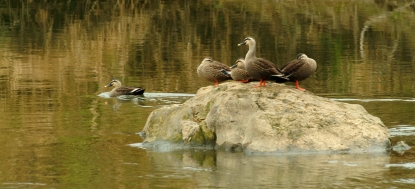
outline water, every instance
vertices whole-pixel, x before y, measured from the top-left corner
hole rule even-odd
[[[135,133],[142,130],[149,114],[154,110],[165,105],[182,103],[193,96],[199,88],[213,84],[197,78],[196,68],[207,55],[229,65],[246,54],[247,48],[236,46],[247,36],[254,36],[258,44],[258,56],[265,58],[280,66],[293,59],[300,51],[317,60],[319,68],[312,77],[299,83],[303,87],[317,95],[349,103],[361,104],[370,113],[381,118],[390,131],[393,145],[402,140],[410,146],[414,146],[415,116],[415,70],[414,1],[360,1],[335,2],[323,0],[307,1],[206,1],[60,1],[47,3],[35,1],[7,1],[0,3],[0,63],[0,142],[2,146],[0,153],[0,188],[412,188],[415,184],[413,173],[415,159],[414,148],[402,153],[393,151],[377,154],[314,154],[266,156],[198,149],[162,151],[140,148],[141,137]],[[126,85],[143,87],[147,90],[143,96],[108,98],[108,89],[103,87],[113,78],[118,78]]]

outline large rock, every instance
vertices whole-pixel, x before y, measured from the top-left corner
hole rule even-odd
[[[285,86],[284,84],[268,83],[266,87],[253,88],[257,83],[226,82],[217,86],[210,86],[201,88],[194,97],[190,99],[183,104],[166,106],[156,110],[151,113],[143,130],[146,136],[143,144],[151,145],[160,141],[168,141],[186,146],[212,146],[228,150],[243,150],[249,152],[275,152],[279,153],[326,152],[351,152],[384,151],[390,147],[389,131],[379,118],[371,115],[360,105],[343,103],[316,96],[308,92],[302,92],[292,87]]]

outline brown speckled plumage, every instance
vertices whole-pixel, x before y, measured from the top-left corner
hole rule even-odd
[[[140,87],[130,87],[122,86],[121,82],[119,80],[115,79],[114,79],[107,85],[104,87],[114,87],[110,92],[110,97],[116,97],[122,95],[142,95],[144,92],[146,90]]]
[[[299,86],[298,81],[301,81],[306,79],[314,73],[317,68],[317,64],[315,60],[311,58],[310,58],[305,54],[302,53],[298,54],[296,59],[286,64],[279,69],[281,73],[282,74],[273,75],[276,76],[280,79],[284,79],[288,81],[296,82],[296,86],[299,90],[306,91],[300,87]]]
[[[237,45],[247,45],[249,46],[249,50],[246,55],[245,58],[245,68],[250,76],[255,79],[260,80],[260,84],[257,87],[266,86],[266,80],[271,79],[273,74],[274,75],[280,74],[279,72],[273,63],[265,59],[259,58],[256,57],[256,42],[253,37],[248,37],[244,39],[244,41]]]
[[[211,58],[207,56],[201,63],[197,69],[197,72],[198,76],[207,80],[215,83],[215,85],[218,85],[218,83],[226,80],[230,80],[232,79],[230,75],[223,74],[221,71],[222,70],[230,71],[230,68],[226,65],[217,61],[215,61]]]
[[[239,58],[231,68],[230,74],[233,80],[238,81],[247,82],[250,80],[252,80],[252,78],[248,73],[245,68],[244,63],[245,65],[245,61],[243,58]]]

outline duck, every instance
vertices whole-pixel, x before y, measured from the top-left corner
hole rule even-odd
[[[254,86],[257,87],[265,87],[266,85],[266,80],[269,80],[274,75],[279,75],[281,74],[273,63],[268,60],[261,58],[257,58],[256,55],[256,42],[254,38],[252,37],[246,37],[243,42],[239,43],[238,46],[244,45],[248,45],[249,49],[245,57],[245,63],[244,65],[247,72],[252,78],[260,81],[258,86]]]
[[[296,88],[301,91],[306,91],[306,89],[300,87],[299,85],[299,81],[305,80],[309,77],[315,72],[317,68],[317,64],[315,60],[311,58],[309,58],[306,54],[302,53],[299,53],[296,58],[283,66],[279,69],[280,74],[273,75],[273,77],[276,81],[277,83],[281,83],[287,81],[295,82],[296,84]]]
[[[214,60],[210,57],[205,57],[197,69],[197,72],[198,76],[212,82],[213,82],[216,87],[220,82],[228,80],[232,80],[231,76],[230,75],[226,75],[221,72],[221,70],[230,71],[231,71],[229,67],[229,66]]]
[[[247,72],[245,69],[245,65],[244,67],[245,62],[244,58],[240,58],[236,60],[235,64],[234,64],[230,67],[231,71],[228,71],[222,70],[222,73],[226,75],[227,74],[229,74],[233,80],[242,82],[246,83],[253,79],[252,78]]]
[[[140,87],[132,87],[122,86],[121,82],[117,79],[113,79],[109,84],[104,87],[114,87],[110,92],[110,97],[116,97],[122,95],[143,95],[145,89],[144,89]]]

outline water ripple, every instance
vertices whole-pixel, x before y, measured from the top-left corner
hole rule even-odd
[[[411,178],[409,179],[399,179],[392,182],[398,183],[413,184],[415,184],[415,179]]]
[[[411,125],[397,125],[396,127],[392,128],[389,129],[390,135],[393,136],[410,136],[415,135],[415,126]]]
[[[411,169],[415,169],[415,163],[413,162],[409,162],[411,163],[396,164],[385,164],[386,169],[387,168],[394,167],[398,167]]]
[[[395,98],[377,99],[367,99],[349,98],[330,98],[331,100],[338,101],[350,101],[367,102],[415,102],[415,98],[407,99],[409,98]]]

